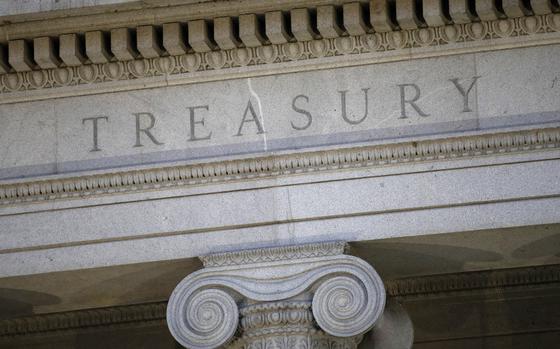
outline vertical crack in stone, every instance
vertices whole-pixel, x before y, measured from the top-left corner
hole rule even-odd
[[[258,117],[260,118],[261,126],[262,124],[263,131],[262,135],[263,135],[264,148],[264,152],[268,151],[267,137],[267,133],[262,106],[262,104],[260,98],[257,93],[253,90],[251,83],[251,78],[247,78],[248,88],[251,94],[257,101],[257,102],[259,113]]]

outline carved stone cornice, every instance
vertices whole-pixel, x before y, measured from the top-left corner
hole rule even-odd
[[[356,0],[276,0],[272,1],[254,0],[143,0],[123,2],[113,1],[113,3],[101,5],[78,6],[79,2],[69,9],[61,10],[24,13],[0,16],[0,43],[13,39],[30,38],[47,35],[57,35],[63,33],[82,32],[86,30],[104,30],[114,28],[131,27],[201,19],[211,19],[216,17],[237,16],[242,13],[262,13],[279,10],[326,5],[340,5],[351,2],[356,2]],[[39,2],[45,0],[27,0],[31,2]],[[368,0],[357,0],[363,3]],[[69,2],[74,0],[62,0]]]
[[[468,293],[477,290],[492,289],[499,293],[505,289],[541,285],[560,285],[560,265],[540,266],[499,270],[479,271],[475,272],[415,277],[386,281],[385,286],[389,297],[421,296],[454,294],[458,292]],[[162,302],[82,310],[36,315],[11,319],[0,320],[0,338],[22,335],[45,334],[54,332],[78,330],[86,330],[90,328],[104,328],[118,326],[138,326],[148,323],[158,323],[164,325],[165,321],[167,302]],[[300,302],[301,307],[307,308],[308,304],[304,302]],[[249,313],[252,309],[240,310]],[[270,308],[275,309],[273,304]]]
[[[175,339],[185,347],[193,349],[210,349],[225,346],[232,348],[260,348],[263,344],[281,348],[309,348],[308,343],[312,343],[311,348],[330,348],[332,344],[348,348],[356,348],[363,334],[370,330],[382,314],[385,304],[385,293],[382,281],[371,266],[359,258],[342,254],[330,255],[333,247],[329,244],[299,245],[299,259],[279,248],[254,250],[250,254],[276,255],[272,258],[263,257],[267,262],[255,262],[217,267],[207,267],[188,276],[177,285],[170,298],[167,310],[168,327]],[[325,247],[328,251],[317,257],[316,250]],[[231,260],[238,260],[238,252]],[[311,252],[307,254],[301,252],[306,249]],[[242,323],[238,329],[240,314]]]
[[[409,24],[408,18],[423,18],[410,9],[402,8],[403,16],[393,23],[388,19],[387,29],[379,29],[366,23],[362,8],[356,3],[342,6],[345,21],[342,27],[333,19],[324,27],[291,20],[292,25],[299,22],[304,28],[299,36],[289,32],[299,33],[299,27],[285,28],[283,16],[289,15],[276,10],[262,29],[255,20],[244,29],[233,30],[230,25],[219,26],[215,20],[195,20],[187,39],[182,39],[181,31],[164,32],[163,37],[157,35],[163,22],[138,28],[108,28],[95,32],[83,48],[78,38],[66,39],[61,52],[56,52],[52,38],[26,38],[33,41],[34,50],[27,49],[24,40],[10,40],[8,59],[0,60],[0,83],[0,104],[51,98],[167,86],[281,73],[385,62],[427,57],[560,43],[560,13],[552,13],[557,8],[539,10],[533,15],[494,14],[465,17],[470,19],[447,20],[443,14],[439,20]],[[138,43],[131,45],[128,31],[137,31]],[[383,8],[386,18],[394,18],[389,8]],[[425,7],[424,12],[437,13],[438,9]],[[248,32],[247,36],[235,37],[237,31]],[[235,15],[230,23],[238,23],[240,17]],[[212,30],[205,30],[205,25],[214,26]],[[373,15],[375,9],[372,5],[368,7]],[[403,3],[397,2],[397,12]],[[214,32],[214,39],[207,33]]]
[[[11,336],[50,333],[57,331],[86,330],[86,329],[103,327],[124,326],[129,325],[134,326],[151,323],[160,324],[164,324],[167,302],[153,303],[82,310],[29,316],[12,319],[0,320],[0,338]]]
[[[340,169],[383,166],[406,163],[415,163],[509,153],[523,152],[546,149],[557,149],[560,145],[560,128],[549,128],[545,129],[521,131],[410,142],[291,154],[178,166],[125,171],[51,179],[10,181],[0,184],[0,205],[8,205],[12,204],[120,193],[129,193],[155,189],[179,187],[212,183],[223,183],[238,180],[270,177],[308,172],[329,171]]]
[[[386,282],[387,295],[392,296],[404,297],[411,296],[423,296],[440,294],[447,294],[459,292],[466,292],[485,289],[499,289],[521,287],[528,285],[537,285],[556,284],[560,283],[560,265],[548,265],[544,266],[481,271],[453,274],[447,274],[417,277],[393,280]]]

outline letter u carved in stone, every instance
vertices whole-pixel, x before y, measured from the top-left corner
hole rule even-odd
[[[185,347],[193,349],[211,349],[221,347],[245,349],[264,349],[269,348],[288,349],[357,348],[364,334],[372,328],[383,312],[385,305],[385,289],[379,276],[369,264],[358,258],[344,254],[345,243],[333,242],[309,245],[292,246],[218,254],[202,257],[205,268],[186,277],[175,289],[169,301],[167,313],[168,326],[175,339]]]

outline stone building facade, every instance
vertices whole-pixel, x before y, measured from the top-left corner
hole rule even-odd
[[[0,3],[0,348],[189,348],[193,349],[354,348],[366,349],[557,348],[560,338],[560,4],[556,0],[8,0]]]

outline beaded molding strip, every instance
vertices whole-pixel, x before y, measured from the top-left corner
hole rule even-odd
[[[552,149],[560,147],[560,128],[545,129],[460,137],[444,139],[371,146],[274,156],[159,168],[126,171],[73,177],[0,184],[0,205],[92,196],[106,194],[132,192],[213,183],[223,183],[228,181],[270,177],[290,174],[353,168],[381,166],[404,163],[431,161],[505,153],[525,152],[533,150]]]
[[[206,256],[199,257],[203,263],[205,268],[212,267],[220,267],[234,265],[242,265],[254,263],[261,263],[295,259],[310,258],[338,255],[344,254],[346,247],[346,242],[334,241],[328,242],[299,245],[284,246],[273,248],[246,250],[231,252],[211,254]]]

